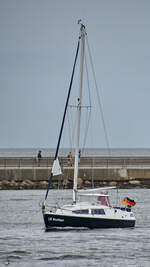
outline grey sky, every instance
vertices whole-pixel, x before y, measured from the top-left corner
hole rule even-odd
[[[90,42],[98,84],[102,84],[104,113],[111,147],[150,147],[150,125],[149,121],[150,107],[150,24],[150,0],[128,0],[74,0],[4,0],[0,0],[0,144],[0,148],[31,147],[55,147],[65,102],[67,89],[69,85],[79,29],[76,21],[81,17],[87,26],[88,38]],[[106,147],[102,140],[95,133],[96,147]]]

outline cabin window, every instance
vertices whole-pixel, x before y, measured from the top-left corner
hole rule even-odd
[[[92,209],[91,212],[91,214],[99,214],[104,215],[105,213],[104,209]]]
[[[131,212],[131,208],[125,207],[112,207],[115,209],[119,209],[123,211]]]
[[[87,209],[83,209],[85,210],[78,210],[72,211],[72,213],[79,214],[88,214],[89,212],[89,210]]]
[[[123,207],[119,208],[123,211],[131,212],[131,208],[125,207],[126,208]]]

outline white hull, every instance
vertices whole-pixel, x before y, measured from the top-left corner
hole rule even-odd
[[[134,227],[135,223],[135,218],[130,208],[124,209],[126,208],[115,207],[117,208],[100,205],[89,205],[89,203],[78,203],[74,205],[63,206],[62,208],[55,209],[57,210],[54,212],[49,211],[45,211],[43,215],[44,217],[45,224],[46,230],[51,230],[49,229],[60,227],[60,228],[73,227],[84,228],[82,227],[91,228],[117,228]]]

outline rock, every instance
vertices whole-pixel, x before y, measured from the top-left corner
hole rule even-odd
[[[23,181],[19,184],[22,186],[26,186],[27,185],[26,181]]]
[[[129,181],[130,184],[135,185],[139,185],[140,183],[140,181],[138,180],[133,180]]]
[[[7,180],[4,180],[3,183],[3,185],[9,185],[11,183]]]
[[[40,184],[40,188],[44,189],[47,188],[48,184],[48,182],[46,181],[42,181],[38,184]]]
[[[26,180],[26,182],[25,180],[26,184],[32,185],[34,183],[30,180]]]
[[[86,185],[91,185],[91,182],[87,180],[85,182]]]
[[[34,188],[34,183],[33,182],[29,180],[24,180],[26,181],[22,181],[19,185],[19,189],[30,189]]]
[[[14,188],[18,185],[17,184],[15,181],[11,181],[9,185]]]
[[[117,182],[116,181],[113,181],[109,182],[109,185],[112,186],[116,186],[117,184]]]
[[[63,185],[66,186],[70,183],[69,180],[65,179],[63,182]]]

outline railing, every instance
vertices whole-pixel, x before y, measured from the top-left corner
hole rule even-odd
[[[150,167],[150,157],[81,157],[80,162],[80,167],[126,167],[133,167],[137,168],[144,167]],[[0,157],[0,168],[5,168],[9,167],[18,168],[24,168],[31,167],[29,168],[44,167],[52,167],[53,162],[53,158],[47,157],[43,157],[38,163],[34,157]],[[60,163],[63,167],[67,167],[70,166],[66,157],[61,157],[60,159]]]

